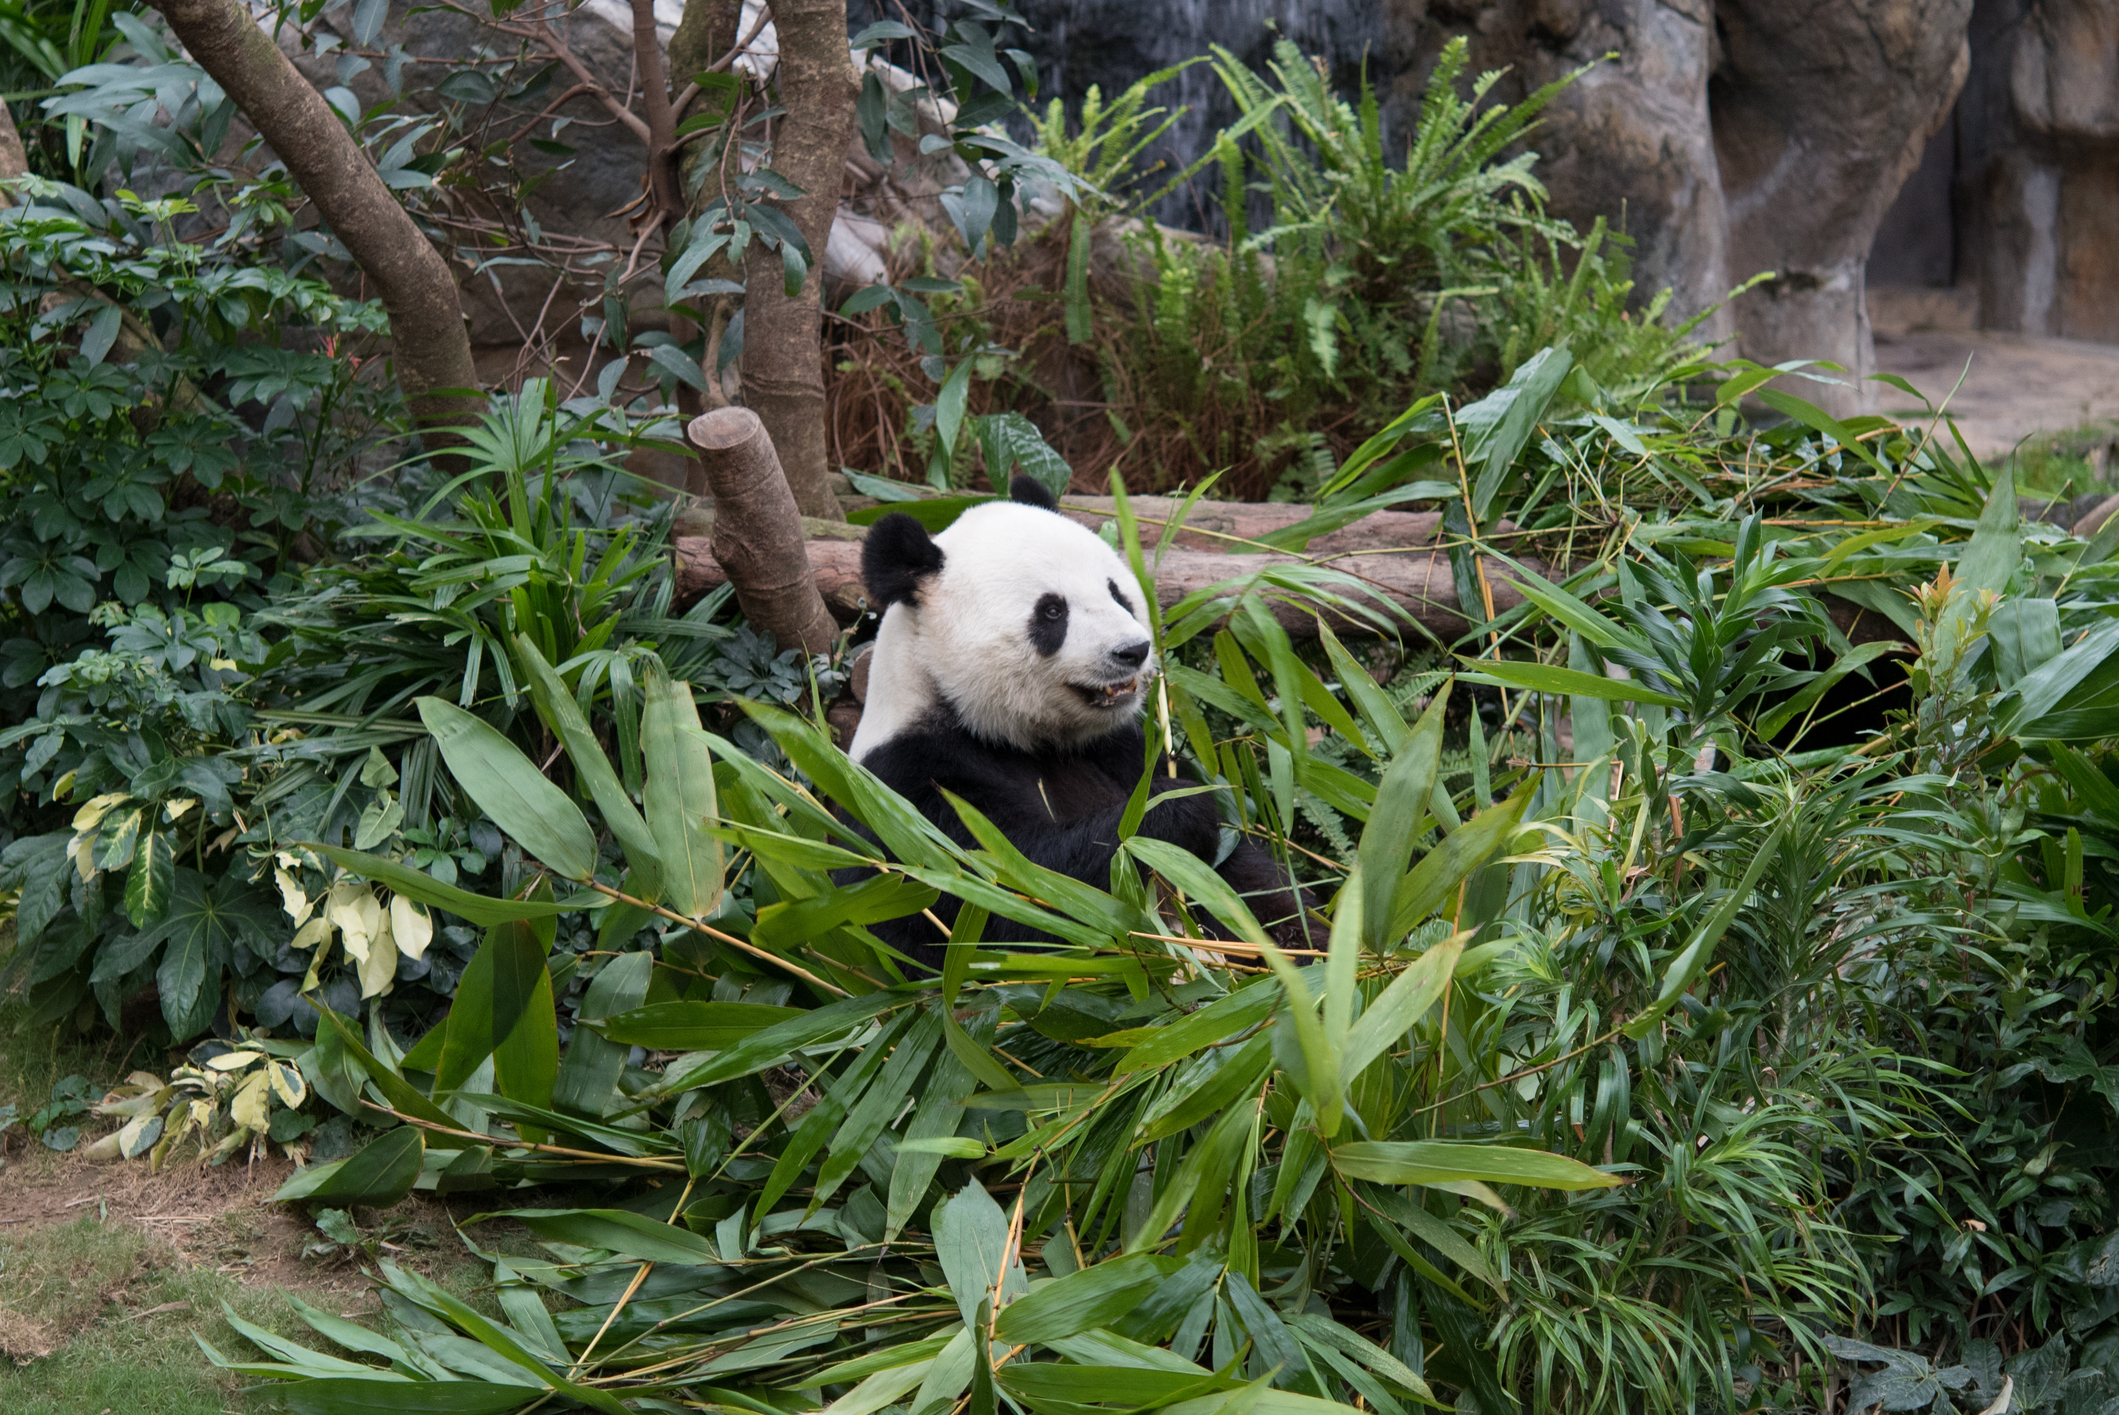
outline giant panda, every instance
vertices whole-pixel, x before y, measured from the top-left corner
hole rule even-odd
[[[1142,711],[1158,662],[1133,575],[1103,539],[1064,516],[1044,486],[1019,475],[1007,499],[974,506],[936,536],[902,512],[879,518],[866,537],[861,561],[871,608],[881,612],[862,713],[849,753],[956,841],[973,840],[942,791],[952,792],[986,815],[1031,861],[1085,882],[1108,888],[1121,816],[1149,758]],[[1216,866],[1278,940],[1294,946],[1306,938],[1305,897],[1267,851],[1244,839]],[[1178,845],[1212,864],[1220,854],[1222,817],[1209,794],[1169,795],[1196,783],[1170,775],[1159,761],[1139,833]],[[926,966],[939,967],[945,935],[921,915],[876,925],[877,936]],[[981,935],[989,944],[1052,941],[1027,925],[995,917]],[[959,901],[945,896],[931,912],[953,925]]]

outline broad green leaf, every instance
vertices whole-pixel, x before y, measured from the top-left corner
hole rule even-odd
[[[1882,640],[1857,645],[1853,652],[1839,657],[1820,675],[1759,718],[1753,726],[1762,740],[1771,740],[1789,724],[1805,714],[1838,682],[1877,659],[1893,652],[1903,652],[1907,646],[1896,641]]]
[[[582,1018],[613,1042],[665,1051],[724,1051],[767,1028],[809,1015],[805,1009],[750,1003],[681,1001],[649,1004],[614,1013],[602,1019]]]
[[[1649,645],[1626,627],[1598,612],[1582,600],[1515,561],[1496,555],[1510,565],[1514,587],[1546,614],[1603,649],[1622,649],[1642,653],[1649,653]]]
[[[1814,404],[1795,396],[1776,389],[1762,389],[1759,394],[1760,399],[1775,410],[1832,438],[1843,448],[1866,463],[1879,475],[1888,476],[1890,472],[1868,447],[1846,427]]]
[[[359,876],[378,883],[421,904],[445,910],[476,926],[489,927],[516,920],[545,919],[578,909],[579,905],[548,900],[505,900],[476,895],[436,880],[420,869],[380,856],[315,842],[304,842],[302,846]]]
[[[1094,1366],[1045,1362],[1013,1362],[998,1371],[999,1382],[1011,1392],[1031,1401],[1097,1402],[1133,1408],[1154,1405],[1213,1386],[1213,1380],[1186,1373],[1121,1366]]]
[[[355,1205],[386,1209],[406,1196],[420,1172],[424,1151],[422,1131],[412,1126],[399,1126],[388,1131],[346,1159],[299,1170],[272,1196],[275,1202],[302,1200],[345,1207]]]
[[[866,1088],[858,1101],[849,1106],[845,1119],[832,1136],[812,1191],[809,1208],[814,1211],[831,1197],[877,1141],[886,1126],[906,1109],[915,1087],[940,1044],[940,1025],[935,1010],[922,1009],[894,1047],[875,1081]]]
[[[541,863],[566,878],[579,881],[590,877],[598,861],[594,837],[579,808],[500,732],[472,714],[438,697],[426,696],[416,700],[421,716],[458,784],[495,823]]]
[[[1469,434],[1464,455],[1468,462],[1483,461],[1473,487],[1472,516],[1483,522],[1496,493],[1561,387],[1574,363],[1570,352],[1565,346],[1546,347],[1520,366],[1504,386],[1459,413],[1459,422]]]
[[[1070,1337],[1051,1338],[1044,1343],[1070,1360],[1085,1365],[1119,1366],[1185,1374],[1199,1379],[1213,1374],[1200,1365],[1166,1349],[1145,1345],[1107,1329],[1091,1329]],[[1137,1302],[1133,1310],[1138,1311],[1142,1304]]]
[[[1261,1033],[1235,1049],[1219,1049],[1206,1053],[1181,1071],[1168,1089],[1141,1116],[1137,1143],[1147,1143],[1172,1135],[1222,1114],[1243,1095],[1255,1095],[1272,1067],[1271,1035]]]
[[[1608,1187],[1624,1183],[1623,1179],[1592,1168],[1564,1155],[1497,1145],[1455,1141],[1359,1142],[1346,1143],[1329,1151],[1331,1167],[1343,1177],[1387,1185],[1430,1184],[1438,1182],[1472,1180],[1568,1190]]]
[[[1209,1130],[1206,1137],[1191,1147],[1168,1183],[1161,1190],[1146,1218],[1125,1247],[1128,1252],[1149,1251],[1160,1247],[1170,1226],[1202,1190],[1213,1196],[1211,1200],[1218,1212],[1225,1190],[1213,1180],[1225,1181],[1232,1174],[1238,1148],[1249,1145],[1256,1115],[1251,1105],[1232,1106]]]
[[[945,1044],[970,1075],[991,1089],[1003,1092],[1014,1087],[1015,1079],[992,1055],[988,1047],[965,1031],[945,1009],[943,1016]]]
[[[141,837],[127,875],[124,897],[124,911],[136,928],[147,928],[159,920],[170,905],[175,883],[174,847],[169,832],[151,829]]]
[[[699,720],[689,684],[673,682],[656,662],[649,664],[644,681],[645,703],[642,714],[641,744],[645,762],[642,797],[647,823],[664,866],[663,904],[692,919],[714,911],[719,902],[723,885],[722,844],[707,830],[718,814],[709,744],[699,732]]]
[[[325,1049],[324,1035],[329,1031],[335,1045],[343,1050],[383,1095],[390,1106],[401,1114],[452,1129],[461,1129],[463,1124],[410,1084],[391,1066],[386,1065],[368,1050],[356,1031],[319,999],[313,999],[319,1006],[319,1053]],[[355,1105],[350,1112],[364,1119],[368,1118],[365,1110]],[[329,1077],[332,1069],[320,1067],[322,1076]],[[319,1091],[323,1090],[328,1081],[319,1083]]]
[[[500,1211],[478,1215],[472,1222],[498,1218],[513,1219],[545,1239],[591,1249],[605,1249],[631,1260],[694,1266],[719,1265],[723,1260],[711,1242],[688,1229],[655,1220],[625,1209],[528,1209]]]
[[[923,1382],[934,1365],[936,1357],[929,1357],[871,1372],[861,1379],[855,1387],[828,1404],[818,1415],[870,1415],[899,1401],[901,1397]]]
[[[1995,477],[1989,497],[1971,537],[1954,568],[1955,592],[1939,618],[1930,652],[1931,661],[1950,662],[1983,593],[2002,593],[2023,558],[2022,529],[2012,475],[2006,469]]]
[[[1135,1255],[1086,1267],[1062,1278],[1033,1286],[1026,1295],[1003,1309],[995,1325],[995,1338],[1013,1345],[1048,1342],[1114,1323],[1162,1282],[1163,1273],[1155,1262],[1144,1255]]]
[[[206,1028],[221,1000],[221,980],[238,935],[262,941],[271,936],[278,924],[276,908],[244,890],[236,878],[212,882],[195,870],[177,869],[169,905],[160,921],[127,941],[142,962],[163,944],[156,980],[163,1016],[174,1038],[187,1041]]]
[[[943,1159],[950,1154],[964,1155],[963,1150],[921,1149],[917,1146],[971,1145],[975,1156],[986,1148],[979,1140],[956,1138],[956,1132],[966,1115],[962,1103],[980,1082],[1005,1088],[1013,1083],[986,1048],[998,1019],[998,1009],[986,1009],[974,1015],[967,1030],[956,1022],[945,1005],[937,1010],[948,1054],[936,1057],[932,1078],[921,1088],[918,1107],[903,1130],[887,1193],[885,1240],[894,1242],[922,1203]]]
[[[289,1292],[285,1299],[302,1320],[321,1335],[346,1349],[380,1356],[387,1360],[400,1361],[405,1360],[405,1353],[399,1344],[350,1320],[319,1310]]]
[[[660,899],[665,868],[655,840],[631,800],[583,712],[563,680],[528,637],[518,632],[512,640],[519,665],[523,668],[537,713],[560,739],[582,785],[586,786],[606,825],[623,850],[642,897],[652,902]]]
[[[1381,1211],[1385,1221],[1400,1225],[1481,1282],[1491,1287],[1505,1300],[1507,1296],[1506,1286],[1475,1248],[1451,1225],[1423,1209],[1418,1200],[1396,1189],[1364,1186],[1362,1196],[1365,1202]]]
[[[1121,850],[1152,869],[1210,911],[1221,922],[1234,930],[1243,941],[1270,948],[1270,941],[1239,894],[1208,865],[1197,856],[1175,844],[1143,836],[1135,836],[1121,843]]]
[[[2006,703],[1999,714],[2001,731],[2035,736],[2039,720],[2052,714],[2076,691],[2087,677],[2119,651],[2119,621],[2107,619],[2095,625],[2072,646],[2025,675],[2015,686],[2015,697]]]
[[[1158,1415],[1356,1415],[1352,1407],[1337,1402],[1270,1387],[1265,1376],[1257,1381],[1230,1393],[1209,1395],[1162,1407]]]
[[[771,904],[759,910],[749,939],[753,944],[776,952],[787,951],[844,924],[869,925],[914,914],[933,905],[940,896],[938,889],[892,874],[873,877],[853,886],[835,887],[820,898]]]
[[[1464,945],[1465,934],[1458,934],[1435,944],[1399,974],[1354,1023],[1348,1035],[1343,1060],[1349,1077],[1358,1076],[1378,1057],[1397,1044],[1441,996],[1447,988]]]
[[[496,1039],[493,1055],[496,1090],[505,1097],[543,1107],[550,1105],[559,1067],[557,1017],[550,974],[542,961],[550,943],[537,938],[530,924],[518,922],[501,926],[493,932],[518,935],[513,957],[525,960],[533,949],[538,957],[534,971],[511,974],[504,961],[496,960],[493,991],[496,1020],[512,1007],[518,1009],[514,1025]],[[526,982],[527,990],[515,993]]]

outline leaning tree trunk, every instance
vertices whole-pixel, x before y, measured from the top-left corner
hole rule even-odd
[[[713,556],[733,584],[739,606],[754,628],[771,633],[780,647],[800,646],[806,654],[829,653],[839,631],[823,600],[804,545],[802,522],[774,445],[756,413],[746,408],[724,407],[700,416],[687,429],[699,454],[716,508],[711,541]]]
[[[234,101],[283,162],[373,286],[389,316],[397,378],[417,424],[435,442],[434,434],[473,421],[483,406],[456,283],[443,259],[392,195],[338,117],[237,0],[152,0],[187,51]]]
[[[780,100],[786,114],[777,119],[771,145],[771,167],[805,194],[787,204],[787,212],[809,246],[812,258],[797,296],[785,294],[780,255],[754,247],[747,263],[741,369],[745,403],[759,414],[776,447],[795,498],[803,514],[838,520],[842,514],[829,482],[830,465],[821,335],[822,268],[827,241],[836,215],[846,154],[855,134],[859,80],[849,58],[845,0],[776,0],[772,12],[778,35]]]

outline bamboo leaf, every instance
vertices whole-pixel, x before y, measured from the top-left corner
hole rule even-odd
[[[1371,812],[1359,840],[1357,856],[1363,882],[1361,903],[1362,945],[1372,952],[1384,952],[1395,940],[1389,933],[1394,892],[1407,871],[1415,838],[1428,812],[1437,776],[1449,686],[1444,684],[1381,776]]]
[[[580,907],[574,903],[529,899],[507,900],[480,896],[436,880],[421,870],[381,856],[315,842],[304,842],[303,847],[363,878],[370,879],[421,904],[445,910],[477,926],[490,927],[515,920],[548,919]]]
[[[1447,988],[1468,935],[1460,933],[1430,947],[1411,965],[1403,970],[1353,1025],[1346,1041],[1344,1063],[1349,1077],[1358,1076],[1378,1057],[1397,1044],[1424,1015]]]
[[[723,1051],[772,1026],[809,1015],[802,1009],[751,1003],[677,1001],[650,1004],[611,1014],[599,1020],[584,1016],[583,1020],[614,1042],[666,1051]]]
[[[1746,902],[1761,876],[1777,855],[1783,828],[1777,824],[1756,852],[1740,881],[1669,963],[1656,998],[1623,1027],[1627,1036],[1638,1039],[1653,1028],[1700,976],[1719,941]]]
[[[594,800],[607,828],[620,844],[633,873],[639,896],[655,902],[660,897],[665,868],[655,839],[635,807],[581,709],[565,683],[528,637],[517,632],[512,640],[518,662],[524,670],[536,711],[562,743],[580,781]]]
[[[447,1031],[435,1072],[436,1094],[458,1090],[487,1057],[495,1054],[541,1001],[547,1018],[551,1016],[550,983],[545,961],[547,950],[525,922],[504,923],[489,930],[478,951],[462,975],[445,1024]],[[521,1056],[511,1058],[511,1066],[533,1063],[534,1040]],[[542,1104],[550,1095],[548,1082],[542,1100],[528,1092],[515,1097]]]
[[[1467,1180],[1569,1190],[1617,1186],[1625,1181],[1562,1155],[1498,1145],[1456,1141],[1358,1142],[1345,1143],[1329,1151],[1331,1167],[1344,1178],[1388,1185],[1424,1184]]]
[[[720,901],[723,884],[723,849],[708,827],[718,816],[711,747],[699,730],[699,718],[689,685],[671,680],[658,662],[649,662],[644,679],[645,704],[641,722],[641,742],[645,763],[642,797],[646,821],[663,864],[664,904],[691,919],[713,912]]]
[[[1021,1293],[1028,1284],[1019,1261],[1007,1252],[1009,1224],[1007,1217],[976,1179],[972,1179],[953,1197],[938,1207],[933,1221],[936,1256],[968,1326],[975,1326],[979,1307],[999,1284],[1003,1302]]]
[[[590,1249],[604,1249],[631,1260],[693,1266],[721,1264],[723,1257],[707,1239],[682,1228],[625,1209],[516,1209],[478,1214],[470,1222],[492,1219],[512,1219],[545,1239]]]
[[[406,1196],[419,1175],[424,1151],[423,1134],[414,1126],[400,1126],[386,1132],[346,1159],[304,1168],[287,1180],[273,1196],[274,1203],[301,1200],[344,1206],[390,1207]]]
[[[1399,882],[1394,893],[1388,939],[1402,939],[1441,905],[1451,892],[1512,838],[1539,790],[1536,776],[1508,800],[1479,813],[1450,835]]]
[[[428,696],[417,699],[420,714],[454,777],[478,806],[537,860],[568,879],[585,880],[593,873],[596,863],[595,839],[579,808],[501,733],[470,713],[439,698]]]
[[[1687,706],[1684,699],[1654,690],[1636,679],[1617,679],[1552,665],[1491,659],[1464,660],[1477,663],[1476,671],[1469,669],[1458,675],[1468,682],[1530,689],[1544,693],[1677,707]]]

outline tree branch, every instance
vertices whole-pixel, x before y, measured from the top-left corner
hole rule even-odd
[[[397,378],[420,428],[433,434],[471,421],[484,409],[456,283],[445,261],[390,192],[336,114],[237,0],[153,0],[187,51],[235,102],[273,149],[373,285],[389,315]]]

